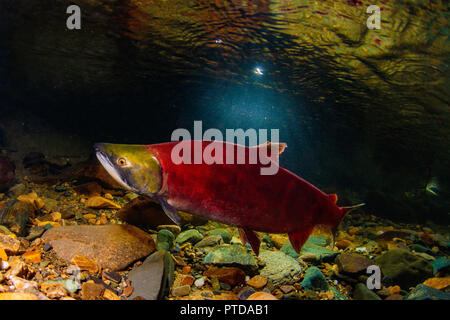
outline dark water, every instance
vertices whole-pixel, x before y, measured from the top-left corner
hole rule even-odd
[[[280,129],[280,139],[289,145],[281,160],[281,164],[328,192],[337,192],[344,203],[367,202],[368,211],[395,219],[449,219],[450,173],[448,2],[444,1],[376,1],[381,9],[381,30],[368,30],[366,26],[368,1],[342,1],[112,1],[17,1],[3,0],[0,5],[0,104],[0,146],[11,149],[40,149],[31,118],[38,117],[50,136],[77,137],[83,142],[83,154],[89,154],[92,143],[100,141],[123,143],[154,143],[168,141],[173,130],[180,127],[192,130],[194,120],[202,120],[204,128]],[[65,9],[72,3],[79,4],[82,12],[82,30],[67,30]],[[426,192],[425,187],[434,176],[439,180],[438,196]],[[21,130],[11,132],[7,124],[16,121],[22,124]],[[46,151],[52,153],[52,143],[41,143]]]

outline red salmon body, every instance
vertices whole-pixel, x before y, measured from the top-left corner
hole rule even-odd
[[[157,195],[162,197],[173,207],[179,210],[202,216],[209,219],[236,226],[243,229],[247,239],[254,246],[250,238],[254,237],[253,231],[259,231],[273,233],[288,233],[294,248],[298,251],[306,240],[316,224],[326,224],[336,228],[346,210],[342,210],[335,203],[337,199],[335,195],[328,195],[288,170],[279,167],[275,175],[261,175],[261,168],[269,166],[260,163],[252,164],[238,164],[236,159],[239,149],[245,153],[247,161],[251,148],[222,142],[196,141],[201,144],[202,153],[209,144],[214,143],[219,147],[223,147],[222,164],[193,163],[194,155],[194,141],[181,141],[146,146],[160,162],[162,174],[162,187]],[[172,158],[172,149],[179,143],[188,144],[192,151],[190,163],[175,164]],[[234,164],[226,164],[226,145],[234,147]]]

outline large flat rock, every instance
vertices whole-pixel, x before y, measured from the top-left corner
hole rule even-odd
[[[64,260],[70,261],[74,255],[80,254],[94,260],[98,264],[104,268],[108,268],[112,270],[122,270],[136,260],[143,258],[155,251],[155,244],[151,236],[135,226],[127,225],[84,225],[82,226],[71,226],[52,228],[45,233],[42,238],[46,242],[50,242],[57,255]]]

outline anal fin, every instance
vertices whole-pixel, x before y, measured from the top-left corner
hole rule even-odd
[[[257,256],[259,255],[260,240],[257,234],[252,230],[245,228],[239,228],[239,233],[241,240],[243,244],[248,243],[250,243],[250,246]]]
[[[302,247],[310,235],[314,227],[310,227],[312,228],[305,229],[301,231],[293,233],[288,234],[290,242],[292,246],[297,253],[300,253],[300,251]]]
[[[170,205],[168,204],[166,200],[160,197],[157,198],[157,199],[167,216],[176,224],[179,226],[180,224],[181,226],[182,219],[179,214],[177,210]]]

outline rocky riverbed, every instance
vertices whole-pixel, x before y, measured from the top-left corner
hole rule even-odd
[[[157,204],[119,189],[96,164],[91,163],[70,169],[70,175],[64,172],[52,175],[34,169],[18,173],[14,184],[0,195],[0,300],[19,299],[44,300],[50,299],[71,300],[107,299],[112,300],[143,299],[196,300],[345,300],[349,299],[394,300],[450,299],[450,231],[448,227],[430,223],[426,226],[395,223],[389,220],[377,218],[376,212],[355,212],[345,218],[338,233],[335,248],[331,249],[329,233],[316,229],[298,255],[289,244],[287,235],[259,233],[262,242],[259,256],[255,256],[249,246],[241,244],[236,228],[182,213],[183,223],[181,227],[172,224]],[[372,265],[380,266],[382,274],[381,288],[372,290],[367,289],[367,268]]]

